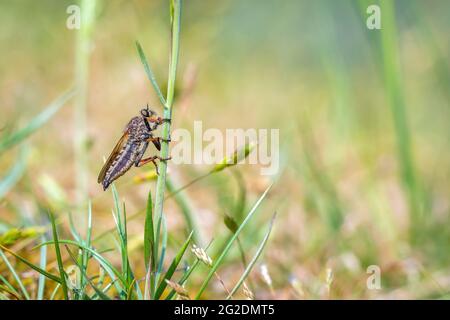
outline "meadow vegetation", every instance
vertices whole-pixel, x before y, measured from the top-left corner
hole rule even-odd
[[[79,31],[66,28],[68,1],[40,1],[4,2],[0,4],[1,95],[0,157],[0,299],[294,299],[449,298],[450,194],[450,135],[449,2],[436,0],[431,6],[422,1],[377,1],[382,11],[382,30],[368,30],[365,25],[366,7],[374,1],[234,1],[88,1],[78,2],[87,19]],[[257,165],[234,164],[254,151],[255,144],[246,144],[215,166],[160,163],[158,176],[151,165],[132,169],[104,192],[95,177],[126,123],[148,102],[162,117],[172,119],[157,131],[166,140],[174,128],[191,129],[195,119],[212,128],[279,128],[281,167],[275,176],[261,176]],[[380,288],[367,287],[374,266],[380,269]],[[170,143],[162,142],[161,158],[170,155]]]

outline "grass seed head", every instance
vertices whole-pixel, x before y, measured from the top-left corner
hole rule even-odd
[[[208,266],[212,267],[212,260],[208,255],[205,250],[199,247],[198,247],[194,244],[191,250],[196,256],[198,259]]]
[[[254,295],[250,288],[248,287],[246,282],[244,282],[243,285],[243,292],[246,297],[247,300],[254,300]]]
[[[227,156],[218,164],[213,168],[212,172],[216,172],[221,171],[226,168],[237,164],[243,160],[248,157],[248,156],[253,150],[257,144],[256,142],[249,142],[251,143],[247,143],[242,147],[236,150],[231,154]]]
[[[177,283],[167,279],[165,280],[168,286],[170,287],[177,293],[180,300],[190,300],[187,290]]]

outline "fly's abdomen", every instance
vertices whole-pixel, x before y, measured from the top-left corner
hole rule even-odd
[[[116,157],[109,168],[106,174],[103,183],[104,190],[109,186],[110,182],[111,183],[115,180],[121,176],[130,169],[130,168],[135,162],[140,149],[138,144],[131,142],[127,142],[121,151]]]

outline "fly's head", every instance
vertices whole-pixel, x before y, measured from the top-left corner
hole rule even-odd
[[[156,128],[152,128],[150,124],[155,123],[155,120],[158,118],[156,112],[150,109],[148,105],[148,103],[146,107],[146,108],[141,109],[140,113],[144,120],[147,128],[150,131],[154,130]]]
[[[146,107],[146,108],[141,109],[140,113],[141,115],[142,116],[147,119],[150,118],[152,118],[156,116],[156,112],[155,112],[149,108],[148,103]]]

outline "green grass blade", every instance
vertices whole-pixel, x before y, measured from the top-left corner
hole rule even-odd
[[[81,242],[82,240],[80,235],[76,229],[73,219],[73,216],[71,212],[69,210],[68,214],[69,220],[69,226],[72,236],[77,242]]]
[[[96,286],[93,283],[89,278],[86,272],[83,268],[83,266],[79,264],[76,258],[67,245],[65,245],[67,251],[70,257],[74,263],[78,267],[82,274],[82,276],[90,285],[94,290],[99,297],[103,300],[111,300],[105,293]]]
[[[18,301],[19,300],[23,299],[19,292],[10,284],[6,278],[4,278],[0,273],[0,279],[5,285],[8,290],[7,291],[9,294],[13,293],[13,296],[17,297]]]
[[[188,279],[192,273],[200,263],[200,260],[197,258],[193,264],[191,265],[193,266],[188,267],[186,271],[178,282],[179,285],[183,286],[183,285]],[[176,291],[172,289],[171,291],[166,298],[166,300],[171,300],[176,293]],[[206,252],[212,243],[212,239],[206,247],[205,246],[205,250]]]
[[[137,296],[138,300],[144,300],[144,297],[141,289],[137,280],[135,279],[137,278],[133,278],[133,280],[136,280],[134,285],[136,290],[135,292]]]
[[[164,216],[161,217],[162,223],[162,236],[161,253],[159,257],[158,264],[155,276],[154,287],[154,288],[153,292],[156,293],[156,288],[158,281],[159,283],[159,278],[162,272],[163,265],[167,246],[167,241],[168,235],[166,221]]]
[[[81,237],[76,228],[73,219],[72,211],[71,213],[70,210],[68,214],[69,218],[69,226],[70,232],[75,240],[79,242],[83,242],[82,241]]]
[[[229,240],[227,244],[222,252],[219,256],[214,262],[207,276],[197,294],[195,299],[199,299],[206,288],[209,282],[220,265],[223,260],[230,250],[233,243],[235,241],[242,230],[249,221],[271,188],[273,184],[271,184],[264,192],[251,209],[244,220],[241,224],[238,229]]]
[[[70,98],[74,96],[75,90],[69,90],[59,97],[49,105],[39,114],[32,119],[25,127],[10,135],[6,137],[0,141],[0,154],[6,150],[20,143],[37,130],[42,127],[45,123],[51,119],[54,115]]]
[[[87,247],[89,247],[91,246],[92,230],[92,203],[93,202],[89,201],[88,208],[88,221],[87,228],[86,243]]]
[[[120,208],[119,196],[115,185],[112,185],[112,190],[115,207],[115,212],[113,212],[113,216],[115,220],[118,234],[119,238],[119,250],[121,254],[122,268],[122,276],[126,281],[125,287],[127,288],[129,287],[133,277],[130,267],[129,263],[127,245],[127,234],[126,217],[126,213],[125,204],[123,204],[123,209]]]
[[[161,137],[165,140],[169,139],[171,130],[172,110],[174,98],[176,77],[179,53],[180,32],[181,18],[181,0],[175,0],[173,3],[173,18],[171,22],[171,55],[169,63],[169,71],[167,89],[167,98],[165,106],[164,104],[163,118],[170,120],[165,122],[163,122],[161,130]],[[160,222],[163,218],[164,213],[163,209],[164,203],[164,197],[166,186],[167,162],[162,160],[159,164],[159,173],[156,185],[154,210],[154,214],[157,219],[156,241],[155,245],[157,254],[159,251],[159,230]],[[161,144],[161,148],[159,156],[166,159],[169,155],[169,145],[167,141],[163,141]],[[159,261],[161,266],[163,260],[161,255]],[[157,276],[159,276],[159,269]]]
[[[60,245],[61,244],[68,244],[76,246],[80,248],[88,251],[100,264],[106,271],[113,281],[117,278],[119,279],[121,283],[125,285],[125,281],[122,277],[121,273],[106,260],[106,259],[93,249],[89,248],[82,244],[71,240],[59,240]],[[49,241],[42,243],[34,248],[38,248],[42,246],[51,245],[55,243],[52,241]],[[119,292],[123,291],[123,288],[118,287],[120,288],[117,288]]]
[[[23,174],[26,168],[26,161],[29,151],[25,148],[21,148],[18,158],[15,163],[15,164],[5,177],[0,181],[0,199],[17,183]]]
[[[55,287],[55,288],[52,293],[50,297],[50,300],[54,300],[55,297],[57,293],[61,286],[61,285],[59,282]]]
[[[144,297],[147,301],[150,297],[150,290],[155,287],[155,278],[156,264],[155,239],[154,230],[153,211],[152,213],[153,206],[151,194],[151,191],[149,191],[147,203],[146,212],[144,231],[144,261],[146,270],[146,274],[144,292]]]
[[[81,21],[79,30],[74,34],[75,38],[74,55],[74,80],[78,93],[74,99],[73,112],[73,130],[72,132],[73,138],[75,173],[75,198],[78,203],[86,203],[88,196],[88,185],[89,181],[88,170],[89,165],[88,148],[88,111],[90,60],[92,52],[91,48],[94,46],[94,37],[95,23],[98,11],[97,0],[79,0],[78,4],[81,15]],[[84,223],[84,216],[79,216],[77,220],[82,224]]]
[[[139,42],[137,40],[136,42],[136,47],[141,61],[143,65],[148,78],[150,81],[163,107],[166,107],[166,101],[157,83],[156,79],[152,70],[147,60],[144,52]]]
[[[151,193],[149,191],[147,203],[145,220],[144,235],[144,252],[145,266],[148,271],[149,265],[151,270],[155,270],[154,242],[155,240],[154,234],[153,213],[152,211],[153,207]]]
[[[12,251],[0,244],[0,249],[7,252],[12,255],[17,259],[24,263],[31,268],[50,279],[58,283],[61,283],[61,280],[56,276],[36,266],[32,263],[31,262]]]
[[[192,273],[197,267],[199,265],[200,261],[199,259],[196,259],[194,263],[189,267],[178,282],[179,285],[183,286],[183,285],[187,280]],[[166,300],[171,300],[174,296],[176,293],[176,292],[173,288],[168,295],[167,294]]]
[[[397,143],[398,159],[401,171],[401,177],[408,199],[411,218],[411,227],[412,235],[424,225],[422,225],[423,213],[420,209],[422,197],[419,191],[419,183],[414,162],[412,149],[413,145],[408,121],[407,108],[403,88],[405,87],[401,78],[398,47],[395,7],[394,2],[383,0],[380,4],[383,15],[383,27],[381,31],[381,49],[383,65],[384,81],[392,113]]]
[[[0,248],[0,256],[3,260],[10,271],[14,278],[18,284],[24,296],[27,300],[30,300],[30,297],[23,283],[18,275],[10,263],[6,256]]]
[[[133,294],[133,285],[134,287],[136,283],[136,279],[133,279],[127,291],[126,301],[127,300],[132,300]]]
[[[159,299],[164,291],[168,283],[164,280],[170,280],[179,264],[187,248],[189,243],[191,240],[193,235],[193,231],[192,230],[189,236],[174,258],[167,271],[164,277],[161,281],[159,286],[155,294],[155,299]]]
[[[255,254],[237,283],[228,296],[227,299],[230,299],[236,292],[240,287],[247,277],[254,266],[257,260],[260,256],[262,252],[266,245],[270,235],[276,215],[276,213],[275,213],[272,218],[268,229]]]
[[[6,286],[0,285],[0,300],[9,300],[7,297],[2,294],[1,293],[1,292],[5,292],[11,295],[17,300],[22,300],[20,294],[17,293],[17,291],[11,289],[10,287]]]
[[[91,248],[92,226],[92,205],[91,201],[89,201],[88,206],[88,217],[86,235],[85,246]],[[85,273],[86,272],[88,267],[89,259],[90,256],[88,251],[81,249],[82,250],[81,259],[81,266]],[[83,290],[85,286],[85,282],[83,281],[83,277],[81,277],[81,282],[80,280],[81,287]]]
[[[127,279],[127,283],[130,284],[133,280],[134,282],[134,275],[129,261],[128,248],[128,241],[127,224],[126,211],[125,202],[123,205],[123,220],[122,218],[123,224],[123,237],[124,235],[122,249],[126,268],[124,272],[125,272],[125,278]]]
[[[111,189],[113,195],[113,199],[115,208],[115,213],[116,225],[119,236],[121,237],[122,230],[121,226],[122,224],[120,212],[121,212],[120,206],[120,202],[118,193],[116,188],[114,184],[112,184]]]
[[[37,300],[43,300],[44,296],[45,282],[46,278],[44,275],[40,274],[39,276],[38,285]],[[40,249],[40,268],[45,270],[47,262],[47,247],[45,246]],[[43,236],[41,237],[43,243],[45,241],[45,237]]]
[[[68,291],[68,287],[66,281],[66,273],[65,273],[60,250],[59,245],[58,233],[57,232],[55,220],[53,215],[49,211],[48,215],[51,222],[52,228],[52,232],[54,244],[58,267],[60,275],[62,289],[64,297],[67,301],[69,298]]]

